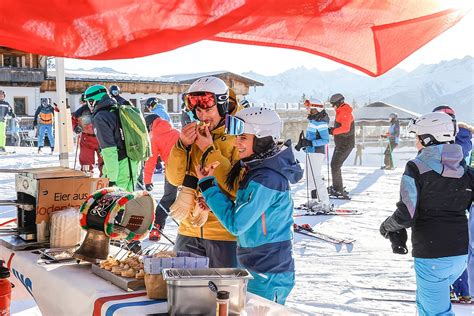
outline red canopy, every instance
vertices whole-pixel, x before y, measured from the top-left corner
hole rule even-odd
[[[1,0],[0,5],[0,45],[43,55],[88,59],[111,59],[141,57],[167,51],[205,39],[220,41],[296,49],[316,54],[355,68],[373,76],[381,75],[428,42],[455,24],[466,14],[467,10],[441,7],[437,0],[371,0],[360,1],[338,0],[141,0],[98,0],[94,1],[46,0],[27,1]]]

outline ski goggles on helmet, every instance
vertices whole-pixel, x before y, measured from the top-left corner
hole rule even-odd
[[[245,130],[245,122],[241,119],[231,115],[226,115],[225,120],[225,125],[226,133],[230,135],[240,135],[244,134]]]
[[[217,103],[217,102],[215,94],[211,92],[191,92],[193,93],[186,94],[184,100],[185,105],[188,110],[193,111],[197,107],[204,109],[210,108],[218,104]]]
[[[318,103],[311,103],[311,101],[307,100],[305,100],[304,105],[308,111],[309,110],[315,109],[319,112],[322,112],[320,111],[324,110],[324,106],[322,104]]]

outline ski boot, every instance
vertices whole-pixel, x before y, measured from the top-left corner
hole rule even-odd
[[[383,166],[382,165],[381,170],[395,170],[395,167],[391,166]]]
[[[329,188],[328,186],[328,193],[331,198],[341,199],[350,200],[349,194],[344,188],[341,192],[333,188],[335,187],[330,186]]]
[[[471,296],[467,295],[463,296],[459,296],[458,298],[460,303],[469,304],[471,304]]]
[[[39,146],[38,149],[38,154],[41,154],[42,152],[42,146]]]

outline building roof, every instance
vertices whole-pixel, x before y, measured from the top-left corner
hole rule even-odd
[[[140,76],[140,75],[117,72],[112,69],[108,69],[97,71],[93,70],[82,70],[84,69],[75,70],[65,69],[65,76],[67,80],[88,81],[102,81],[129,82],[146,82],[171,84],[174,83],[179,83],[167,77],[154,77]],[[47,79],[52,79],[56,77],[56,72],[53,68],[53,70],[48,70]]]
[[[400,121],[408,121],[412,119],[420,116],[421,114],[405,109],[401,107],[389,104],[382,102],[375,102],[368,105],[354,110],[354,117],[356,122],[387,122],[390,113],[396,113]]]
[[[203,77],[210,76],[220,77],[221,78],[226,76],[230,76],[235,77],[241,81],[246,83],[252,86],[264,86],[264,84],[260,82],[245,76],[233,73],[233,72],[222,70],[223,71],[218,71],[198,73],[182,74],[178,74],[166,75],[165,77],[171,80],[181,83],[187,83],[191,84],[196,80]]]

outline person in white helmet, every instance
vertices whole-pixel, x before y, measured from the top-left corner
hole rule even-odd
[[[237,191],[228,189],[225,182],[228,173],[233,164],[238,158],[238,150],[233,147],[235,136],[225,134],[224,120],[227,113],[234,114],[241,108],[235,103],[229,101],[229,89],[225,82],[215,77],[205,77],[197,80],[190,86],[184,97],[185,108],[199,121],[186,122],[189,123],[183,127],[178,140],[171,150],[165,171],[167,180],[173,185],[179,188],[176,200],[170,207],[170,215],[180,222],[175,248],[176,251],[187,251],[210,258],[209,266],[214,268],[237,267],[236,250],[236,238],[219,221],[206,205],[197,190],[196,166],[208,164],[218,160],[220,164],[215,173],[218,184],[232,200]]]
[[[231,190],[238,186],[237,196],[234,203],[217,184],[213,166],[196,169],[199,179],[199,187],[208,205],[215,215],[228,230],[237,237],[238,242],[237,257],[241,266],[249,270],[253,277],[248,284],[248,291],[283,305],[293,287],[295,280],[295,268],[292,254],[293,224],[293,203],[290,185],[298,182],[303,177],[303,171],[294,156],[290,144],[280,146],[278,142],[282,126],[280,118],[274,110],[261,107],[250,107],[242,110],[235,115],[226,117],[226,130],[229,135],[238,135],[234,146],[238,149],[240,160],[236,162],[227,176],[226,186]]]
[[[392,249],[394,253],[404,254],[408,252],[406,245],[407,237],[406,228],[412,227],[412,244],[417,287],[417,306],[419,315],[453,315],[450,299],[450,285],[459,277],[466,267],[468,248],[468,225],[466,213],[474,199],[474,173],[465,163],[461,146],[454,143],[456,131],[456,121],[446,113],[435,112],[423,115],[412,122],[408,127],[408,131],[416,134],[416,143],[419,153],[416,158],[408,162],[401,180],[400,197],[396,211],[381,224],[380,233],[392,242]]]

